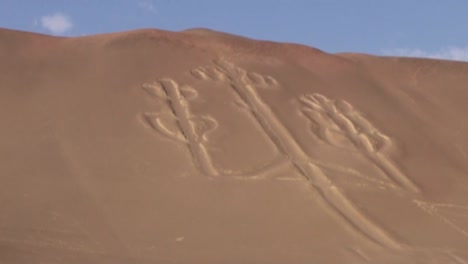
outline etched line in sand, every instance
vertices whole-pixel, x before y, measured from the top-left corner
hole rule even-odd
[[[10,244],[14,246],[20,246],[18,247],[24,246],[33,247],[38,250],[43,249],[53,249],[64,250],[83,254],[96,255],[105,255],[107,252],[103,250],[97,250],[92,248],[85,244],[72,244],[62,240],[57,239],[43,238],[42,239],[38,238],[16,239],[0,238],[0,243],[5,244]]]
[[[463,159],[468,160],[468,155],[466,151],[461,147],[463,146],[457,145],[455,144],[456,147],[460,153]]]
[[[468,238],[468,206],[444,203],[433,203],[425,201],[417,200],[412,201],[417,205],[423,210],[429,214],[437,217],[464,236]],[[455,219],[460,219],[460,222],[466,224],[462,227],[460,223],[455,221]]]
[[[243,77],[243,82],[247,84],[255,85],[256,87],[267,88],[265,89],[277,87],[278,83],[273,77],[269,76],[264,76],[260,74],[253,72],[247,72]]]
[[[142,85],[142,89],[150,95],[163,100],[167,100],[167,95],[165,91],[159,82],[155,82],[151,83],[146,83]]]
[[[246,78],[247,72],[229,62],[222,60],[215,61],[216,68],[223,72],[231,87],[238,96],[249,108],[252,115],[259,123],[268,137],[274,142],[281,153],[289,159],[295,169],[309,182],[311,187],[318,191],[326,203],[352,227],[360,234],[381,246],[396,249],[401,249],[403,245],[397,241],[381,227],[371,220],[364,214],[357,209],[341,190],[334,185],[327,175],[326,176],[320,167],[312,162],[299,144],[276,116],[269,106],[261,99],[257,92],[255,83]]]
[[[229,81],[230,78],[219,64],[214,66],[198,67],[190,71],[194,78],[202,80],[219,81]],[[271,76],[267,75],[265,76],[255,72],[248,72],[244,70],[239,68],[239,71],[243,72],[241,77],[243,83],[253,85],[259,88],[270,89],[279,87],[279,84],[277,80]]]
[[[466,261],[461,257],[452,252],[447,252],[447,254],[451,259],[455,261],[455,264],[468,264],[468,262]]]
[[[220,81],[225,80],[225,76],[218,68],[214,67],[198,67],[198,68],[191,70],[191,75],[198,79],[205,80]]]
[[[357,248],[350,247],[352,248],[348,248],[348,250],[352,255],[357,257],[360,261],[364,261],[364,263],[368,263],[371,260],[370,257],[365,254],[361,249]]]
[[[318,160],[312,160],[310,161],[318,165],[322,168],[340,172],[345,174],[354,176],[355,177],[360,178],[369,182],[373,183],[377,185],[382,189],[388,188],[393,189],[399,187],[392,183],[392,182],[380,180],[366,175],[360,172],[349,167],[345,167],[332,163],[325,162]]]
[[[233,177],[234,179],[243,180],[260,180],[268,178],[269,174],[271,174],[288,168],[289,162],[283,157],[278,157],[256,168],[252,168],[243,170],[236,171],[230,170],[223,170],[224,175]],[[293,181],[299,179],[296,177],[279,177],[274,179],[276,179]]]
[[[335,101],[330,99],[323,95],[315,93],[303,95],[299,99],[301,106],[301,113],[311,121],[311,129],[318,138],[324,142],[333,146],[361,153],[381,170],[388,179],[396,183],[407,190],[414,192],[420,192],[419,187],[396,166],[381,150],[391,145],[392,143],[390,138],[382,133],[349,103],[342,100]]]
[[[172,140],[183,142],[187,142],[187,140],[182,133],[178,123],[176,117],[171,114],[173,113],[149,113],[151,112],[143,114],[144,119],[155,131],[159,133],[163,136],[168,138]]]

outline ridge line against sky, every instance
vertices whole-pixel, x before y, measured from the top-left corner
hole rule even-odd
[[[63,0],[28,1],[24,0],[3,0],[0,4],[0,27],[64,36],[78,36],[143,28],[157,28],[176,31],[196,27],[203,27],[256,39],[263,39],[282,42],[295,42],[315,47],[328,52],[359,52],[380,55],[423,57],[468,61],[468,17],[465,12],[468,8],[468,1],[458,0],[438,1],[434,0],[418,1],[406,1],[402,0],[386,1],[356,0],[352,1],[336,0],[301,0],[293,1],[239,0],[235,1],[195,0],[178,1],[170,0],[130,0],[100,1],[83,0],[79,1]]]

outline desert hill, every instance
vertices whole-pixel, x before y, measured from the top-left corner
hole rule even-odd
[[[195,29],[177,32],[149,29],[72,38],[55,37],[0,28],[0,263],[447,263],[468,264],[468,63],[414,58],[381,57],[354,53],[332,54],[303,45],[254,40],[205,29]]]

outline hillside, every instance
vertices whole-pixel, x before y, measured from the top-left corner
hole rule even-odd
[[[307,46],[254,40],[204,29],[171,32],[151,29],[72,38],[64,38],[0,29],[0,263],[373,263],[468,263],[468,63],[412,58],[380,57],[361,54],[331,54]]]

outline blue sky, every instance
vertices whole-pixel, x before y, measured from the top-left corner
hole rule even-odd
[[[142,28],[157,28],[176,31],[196,27],[203,27],[254,38],[305,44],[330,52],[358,52],[387,55],[398,55],[443,58],[461,60],[468,60],[468,0],[249,0],[224,1],[220,0],[36,0],[0,0],[0,27],[67,36],[77,36]]]

